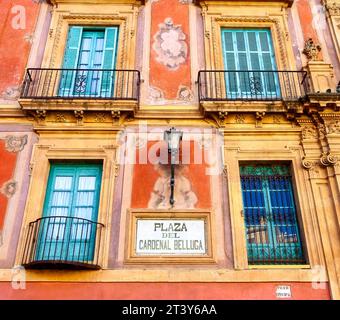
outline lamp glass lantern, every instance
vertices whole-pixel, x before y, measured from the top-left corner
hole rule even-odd
[[[167,143],[168,145],[168,152],[171,153],[176,153],[179,151],[180,145],[181,139],[182,141],[183,132],[176,129],[177,128],[172,127],[164,132],[164,139]]]
[[[173,207],[175,202],[174,196],[175,176],[175,162],[176,155],[179,151],[180,145],[180,141],[182,140],[183,132],[176,129],[176,128],[172,127],[164,132],[164,140],[167,142],[168,146],[168,153],[170,153],[170,164],[171,168],[170,185],[170,197],[169,201],[172,208]]]

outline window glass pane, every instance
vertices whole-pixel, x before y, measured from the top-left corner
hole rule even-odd
[[[256,51],[258,50],[257,45],[256,33],[254,32],[249,32],[247,33],[248,37],[248,42],[250,51]]]
[[[225,46],[226,51],[234,51],[233,40],[233,36],[231,32],[224,32],[224,36]]]
[[[244,51],[246,50],[244,34],[243,32],[236,32],[237,49],[239,51]]]
[[[96,177],[94,176],[89,176],[83,177],[85,176],[80,176],[79,179],[78,186],[78,190],[93,190],[95,189]]]
[[[54,189],[57,190],[70,190],[72,185],[72,177],[62,176],[57,176],[55,179],[55,184]]]

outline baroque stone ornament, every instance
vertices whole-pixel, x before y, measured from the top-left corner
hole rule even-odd
[[[74,115],[77,121],[77,125],[81,125],[83,124],[84,112],[83,110],[74,110]]]
[[[328,11],[330,15],[338,15],[336,16],[340,15],[340,3],[332,2],[334,3],[327,3],[325,6],[326,10]]]
[[[6,136],[5,139],[5,147],[7,151],[12,152],[18,152],[22,151],[27,143],[28,139],[28,136],[26,135],[22,136]]]
[[[305,54],[308,60],[314,61],[318,60],[318,56],[320,51],[321,51],[321,46],[317,44],[315,44],[312,38],[309,38],[305,43],[304,49],[303,49],[302,53]]]
[[[188,47],[185,41],[186,37],[182,30],[181,25],[174,25],[172,18],[166,18],[163,23],[159,24],[159,30],[154,36],[153,50],[155,51],[157,55],[156,60],[171,70],[177,70],[180,66],[182,64],[186,62],[188,51]]]
[[[313,166],[314,165],[313,161],[309,160],[304,157],[302,159],[302,165],[305,169],[310,170]]]
[[[17,182],[13,180],[8,180],[10,181],[5,182],[2,186],[0,190],[0,193],[6,196],[7,198],[11,198],[15,193],[17,189]]]
[[[236,114],[235,117],[235,123],[242,124],[245,122],[245,118],[243,114]]]
[[[302,139],[317,139],[318,137],[318,132],[314,125],[307,125],[302,128]]]
[[[333,121],[329,123],[328,128],[328,134],[339,134],[340,132],[340,120],[335,120],[337,121]]]
[[[325,152],[321,155],[320,160],[321,164],[325,166],[334,165],[337,163],[338,158],[330,153],[328,153]]]

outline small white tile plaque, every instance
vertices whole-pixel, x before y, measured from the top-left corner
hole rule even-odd
[[[276,287],[276,297],[279,298],[291,298],[291,287],[286,285],[280,285]]]

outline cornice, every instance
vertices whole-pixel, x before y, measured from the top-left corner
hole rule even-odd
[[[252,3],[255,5],[263,5],[264,3],[279,4],[281,3],[282,4],[286,5],[287,7],[291,7],[294,1],[295,0],[277,0],[279,1],[271,0],[244,0],[245,3],[246,1],[248,6],[251,2]],[[241,0],[193,0],[193,3],[197,5],[206,5],[210,4],[217,5],[227,3],[231,3],[233,2],[238,3],[243,1]]]
[[[46,1],[53,5],[62,4],[125,4],[130,5],[128,4],[135,5],[143,5],[145,4],[145,0],[48,0]]]

